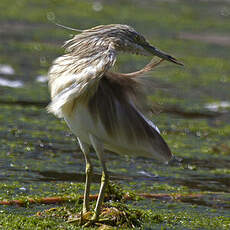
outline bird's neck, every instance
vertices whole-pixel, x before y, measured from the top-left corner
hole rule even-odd
[[[75,104],[79,102],[86,101],[92,96],[97,88],[99,81],[102,77],[114,63],[116,56],[115,51],[108,49],[106,51],[97,53],[92,56],[85,54],[84,56],[71,53],[64,55],[56,59],[54,63],[49,72],[49,84],[51,93],[52,101],[51,105],[49,107],[50,112],[54,113],[59,116],[63,116],[61,114],[63,109],[68,107],[68,111],[71,106],[73,102]]]

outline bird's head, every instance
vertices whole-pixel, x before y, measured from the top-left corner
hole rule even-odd
[[[84,47],[90,50],[102,49],[105,47],[112,46],[115,50],[119,52],[119,51],[131,53],[141,55],[153,56],[157,56],[168,61],[181,65],[184,65],[179,62],[173,57],[157,49],[151,45],[149,43],[144,37],[144,36],[134,30],[131,26],[118,24],[113,24],[111,25],[101,25],[87,30],[83,30],[81,34],[76,35],[75,38],[79,42],[74,41],[74,45],[80,44],[80,47]],[[68,47],[71,48],[71,45]],[[78,51],[81,49],[77,49]]]
[[[137,32],[130,26],[126,25],[115,24],[113,25],[100,26],[93,28],[96,29],[100,38],[111,43],[115,48],[118,51],[126,52],[135,54],[140,55],[148,55],[148,56],[152,54],[148,49],[149,44],[146,40],[141,34]]]

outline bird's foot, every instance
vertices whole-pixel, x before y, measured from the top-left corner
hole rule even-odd
[[[91,219],[84,224],[83,227],[88,227],[94,225],[98,220],[98,215],[96,215],[95,212]]]
[[[89,222],[92,218],[93,213],[89,211],[85,212],[82,212],[81,210],[81,212],[76,215],[77,216],[71,217],[69,218],[67,222],[70,223],[74,223],[79,225],[80,226],[84,225]]]
[[[98,214],[97,216],[94,212],[90,211],[84,212],[81,211],[81,212],[74,216],[75,217],[70,217],[67,222],[70,223],[76,224],[80,226],[87,227],[89,227],[95,225],[95,224],[100,222],[99,219]]]
[[[105,219],[99,219],[98,215],[91,211],[86,212],[82,212],[82,211],[76,215],[69,218],[67,222],[70,223],[77,224],[79,226],[88,227],[99,224],[101,225],[101,222],[104,222]]]

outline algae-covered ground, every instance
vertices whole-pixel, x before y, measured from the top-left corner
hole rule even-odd
[[[156,87],[150,99],[153,104],[157,103],[161,108],[161,113],[152,115],[152,119],[158,126],[174,154],[183,160],[181,164],[167,165],[158,164],[154,160],[107,154],[106,158],[112,181],[120,188],[107,194],[114,194],[104,203],[113,215],[117,215],[119,220],[114,225],[121,229],[134,227],[144,229],[230,229],[230,63],[230,2],[222,0],[215,1],[189,0],[182,0],[102,1],[50,0],[46,1],[26,0],[9,1],[0,0],[0,166],[0,201],[24,200],[24,205],[0,205],[0,229],[80,229],[76,223],[66,221],[81,211],[81,197],[84,187],[84,159],[74,138],[63,121],[46,112],[45,108],[49,101],[49,95],[46,79],[47,71],[54,58],[63,53],[61,46],[65,40],[69,39],[74,33],[56,26],[51,22],[55,20],[59,23],[79,29],[83,29],[102,24],[120,23],[132,25],[135,29],[145,35],[153,45],[175,56],[184,63],[186,67],[181,67],[165,62],[151,73]],[[115,69],[124,72],[134,71],[144,66],[151,59],[137,56],[123,55],[119,58]],[[92,187],[92,194],[98,193],[100,178],[100,164],[92,150],[91,157],[95,166],[95,175]],[[59,196],[66,202],[50,204],[42,204],[40,199]],[[152,198],[136,197],[136,194],[153,194]],[[133,199],[123,199],[132,193]],[[30,204],[30,197],[38,202]],[[96,205],[94,200],[92,206]]]

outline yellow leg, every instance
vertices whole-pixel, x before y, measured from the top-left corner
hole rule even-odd
[[[92,219],[95,220],[97,220],[100,214],[101,210],[102,203],[104,199],[105,191],[106,188],[108,184],[109,178],[108,173],[105,167],[102,172],[101,183],[100,189],[96,205],[94,215]]]
[[[102,171],[101,184],[99,193],[95,209],[94,215],[92,218],[93,221],[97,220],[100,214],[101,210],[102,203],[104,199],[105,190],[108,183],[109,178],[108,173],[103,155],[104,154],[104,150],[103,145],[97,138],[91,135],[90,134],[90,138],[92,145],[93,146],[100,161],[102,167]]]
[[[88,145],[84,143],[78,138],[78,141],[81,149],[84,155],[86,163],[86,171],[85,169],[86,174],[86,178],[85,187],[83,203],[83,214],[89,211],[89,202],[90,186],[93,173],[93,167],[89,157],[89,147]]]

